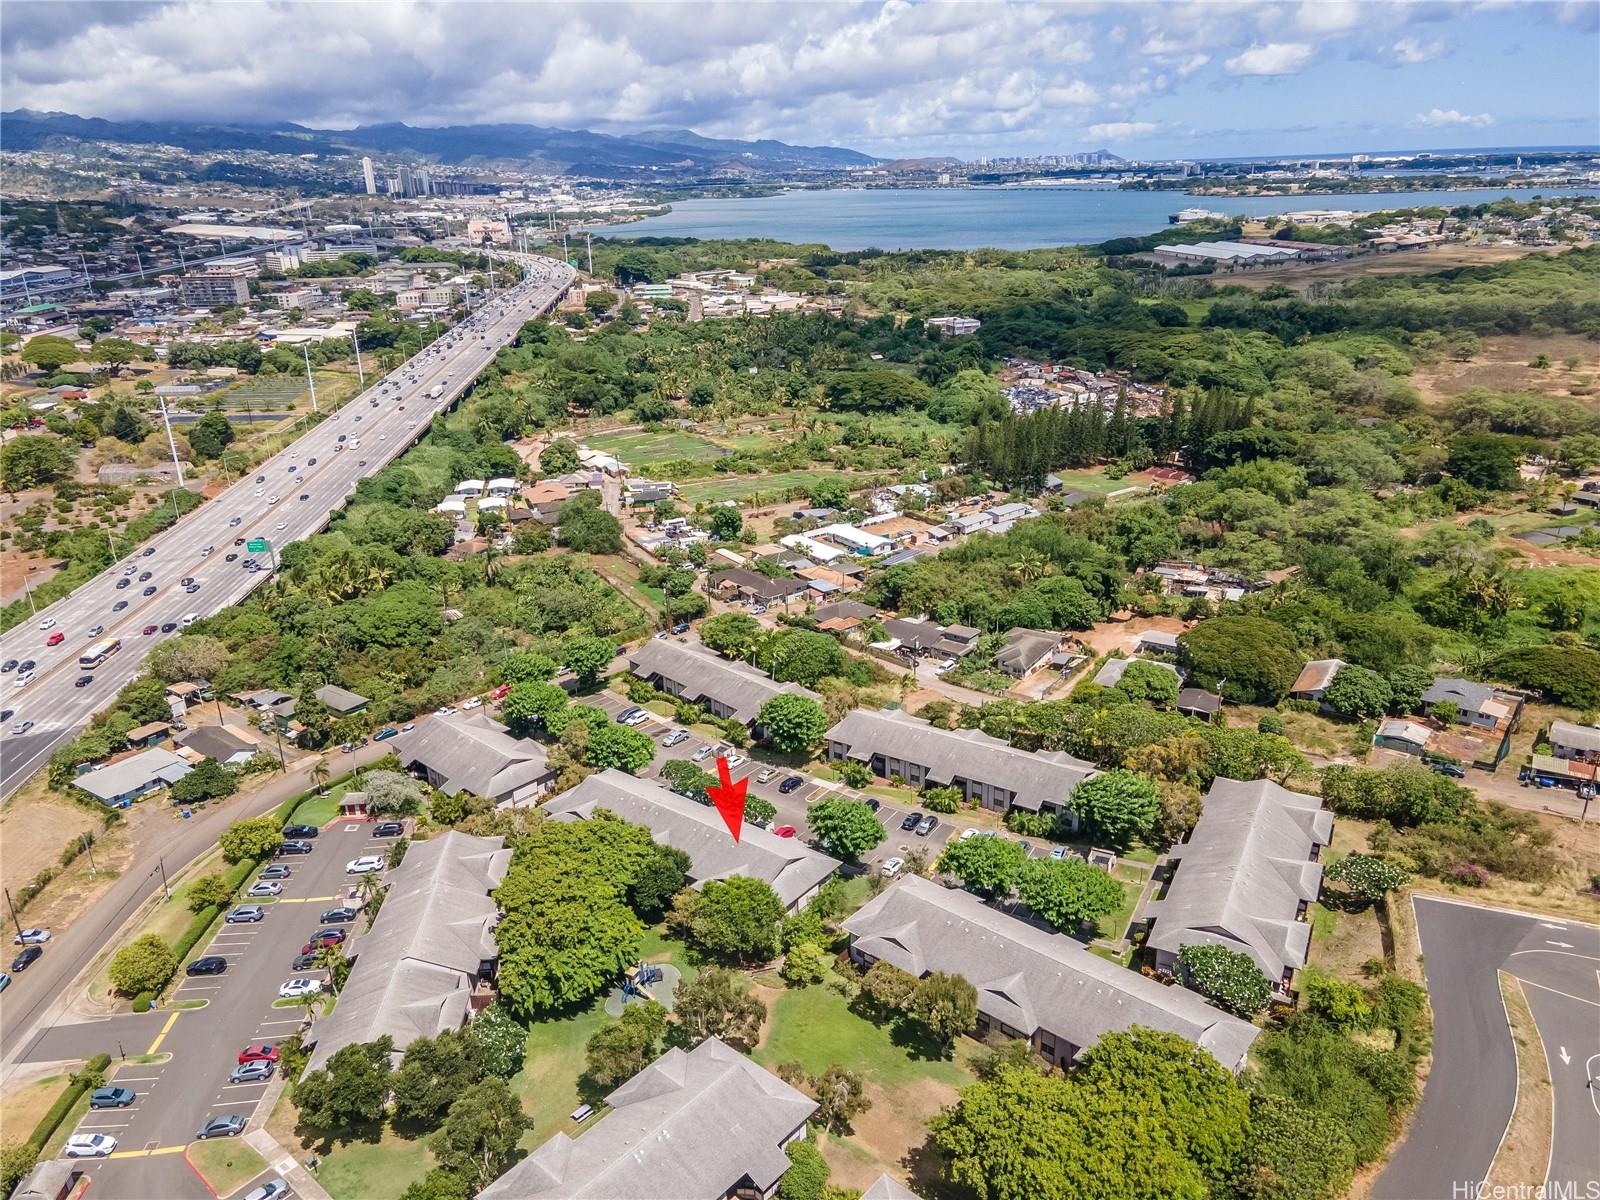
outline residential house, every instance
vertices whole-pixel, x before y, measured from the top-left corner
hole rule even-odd
[[[1592,725],[1579,725],[1563,720],[1553,720],[1550,726],[1547,739],[1554,757],[1561,759],[1588,762],[1600,761],[1600,728]]]
[[[893,548],[889,538],[868,532],[854,525],[843,523],[834,523],[811,531],[811,536],[815,539],[837,544],[853,554],[864,555],[878,554]]]
[[[336,685],[325,685],[315,690],[314,695],[333,715],[340,717],[349,716],[363,711],[369,702],[368,698]]]
[[[690,858],[688,877],[696,886],[737,876],[759,879],[769,884],[791,913],[803,907],[841,864],[794,838],[785,839],[746,822],[736,843],[718,810],[683,796],[656,782],[641,779],[610,768],[584,779],[577,787],[546,803],[546,811],[553,820],[589,820],[599,809],[649,829],[656,843],[684,851]]]
[[[247,740],[225,726],[201,725],[176,735],[175,741],[180,747],[225,766],[237,766],[249,762],[261,749],[253,742]]]
[[[430,785],[448,794],[465,792],[506,805],[522,805],[535,800],[554,783],[557,773],[548,763],[545,748],[538,742],[511,737],[500,725],[478,713],[455,720],[428,717],[419,722],[416,729],[395,739],[392,746],[405,769],[423,774]]]
[[[1184,676],[1181,670],[1169,663],[1156,659],[1148,659],[1135,656],[1124,658],[1113,657],[1107,659],[1093,678],[1092,682],[1104,688],[1114,687],[1120,682],[1127,669],[1136,663],[1141,663],[1171,672],[1181,682]]]
[[[1049,663],[1054,654],[1061,648],[1062,637],[1061,633],[1016,627],[1006,633],[1001,648],[995,653],[994,665],[1005,674],[1020,678]]]
[[[1419,756],[1426,751],[1429,739],[1435,731],[1427,725],[1401,717],[1391,717],[1381,720],[1373,736],[1373,746]]]
[[[697,705],[718,718],[732,718],[752,727],[752,732],[761,737],[761,729],[756,723],[761,706],[778,695],[790,694],[821,702],[816,693],[792,682],[778,683],[748,663],[728,660],[700,644],[651,639],[629,653],[628,670],[668,694]]]
[[[653,481],[640,478],[630,478],[625,485],[623,500],[628,507],[637,507],[651,505],[671,499],[675,496],[675,485],[670,481]]]
[[[1162,655],[1176,657],[1179,651],[1179,633],[1153,629],[1138,633],[1135,645],[1135,655]]]
[[[493,937],[500,910],[490,893],[504,880],[512,855],[501,837],[475,837],[454,830],[411,844],[402,863],[387,875],[387,894],[369,932],[355,942],[355,960],[334,1012],[314,1023],[308,1036],[314,1043],[308,1069],[319,1069],[342,1047],[390,1036],[396,1063],[410,1042],[462,1027],[473,1009],[488,1003],[500,953]]]
[[[796,570],[795,575],[808,582],[808,591],[819,598],[830,599],[839,593],[858,590],[862,584],[857,578],[822,566],[813,566]]]
[[[184,681],[172,684],[167,687],[165,696],[169,705],[181,705],[182,709],[188,709],[213,697],[209,681],[200,680],[198,681]]]
[[[1209,1005],[1195,991],[1167,986],[1093,954],[1082,943],[1003,913],[967,891],[946,888],[919,876],[904,876],[842,923],[851,938],[850,955],[862,968],[883,960],[919,978],[934,972],[961,975],[978,992],[978,1033],[1025,1039],[1050,1064],[1070,1065],[1108,1033],[1128,1031],[1135,1025],[1175,1033],[1209,1052],[1229,1071],[1238,1071],[1258,1029]]]
[[[958,535],[968,535],[982,531],[990,530],[994,524],[994,519],[990,511],[980,509],[980,511],[952,516],[946,523]]]
[[[550,481],[543,481],[522,490],[522,499],[535,520],[550,527],[558,524],[560,511],[572,495],[572,490],[563,484]]]
[[[172,731],[172,726],[166,722],[150,722],[131,729],[126,733],[125,738],[129,746],[154,747],[166,740]]]
[[[1181,946],[1219,945],[1248,955],[1279,992],[1287,992],[1294,972],[1306,965],[1311,929],[1304,916],[1321,887],[1320,850],[1331,842],[1333,818],[1317,797],[1293,792],[1264,779],[1247,783],[1218,777],[1205,798],[1201,816],[1186,841],[1169,851],[1172,874],[1163,897],[1145,905],[1150,930],[1146,942],[1160,971],[1173,974]]]
[[[707,590],[725,598],[731,597],[748,604],[764,604],[787,603],[799,597],[807,590],[808,581],[794,578],[770,578],[755,571],[743,568],[734,568],[710,574],[707,579]]]
[[[840,546],[829,544],[807,534],[790,534],[780,539],[780,545],[796,552],[817,563],[828,564],[846,556],[848,551]]]
[[[126,807],[132,800],[176,782],[184,777],[193,769],[192,765],[178,754],[164,749],[150,749],[79,775],[72,780],[73,785],[106,805],[113,807]]]
[[[1592,795],[1600,765],[1592,761],[1559,758],[1554,756],[1536,753],[1531,756],[1529,775],[1533,780],[1557,786],[1577,789],[1584,796]]]
[[[1222,707],[1222,699],[1218,695],[1200,688],[1188,687],[1180,690],[1174,707],[1180,714],[1204,721],[1209,724]]]
[[[1461,723],[1489,731],[1512,730],[1521,713],[1522,698],[1513,694],[1499,691],[1486,685],[1458,678],[1437,678],[1421,695],[1421,705],[1424,713],[1432,716],[1436,705],[1447,702],[1456,705]]]
[[[914,618],[890,618],[883,622],[888,637],[884,642],[874,643],[874,648],[898,652],[914,657],[928,656],[960,658],[970,654],[976,647],[982,631],[970,626],[942,626],[927,617]]]
[[[1014,807],[1035,812],[1071,812],[1070,795],[1077,785],[1097,772],[1093,765],[1059,751],[1026,752],[974,729],[944,730],[899,711],[853,710],[825,734],[829,761],[852,760],[866,764],[879,778],[899,777],[912,787],[956,786],[969,801],[991,811],[1004,812]],[[1071,816],[1074,829],[1078,818]]]
[[[814,1101],[713,1036],[687,1052],[675,1046],[605,1097],[608,1113],[576,1138],[559,1131],[479,1194],[480,1200],[619,1200],[623,1198],[670,1197],[674,1200],[770,1200],[791,1163],[783,1147],[806,1136],[806,1124],[818,1106]]]
[[[487,480],[485,488],[487,494],[492,497],[505,498],[515,495],[518,490],[518,482],[512,477],[499,477]]]
[[[1310,661],[1305,665],[1288,693],[1290,699],[1322,703],[1327,689],[1332,682],[1340,668],[1346,665],[1342,660],[1331,658]]]
[[[819,624],[836,619],[843,619],[861,622],[876,619],[879,611],[872,606],[858,601],[846,599],[820,606],[814,610],[812,616]]]

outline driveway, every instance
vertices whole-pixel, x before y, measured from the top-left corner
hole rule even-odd
[[[205,1198],[208,1191],[185,1165],[181,1152],[206,1118],[236,1113],[250,1121],[267,1089],[266,1081],[234,1084],[227,1081],[239,1051],[247,1045],[278,1042],[295,1033],[304,1020],[299,1007],[274,1007],[279,985],[291,977],[326,977],[324,971],[293,972],[291,962],[320,923],[319,916],[354,889],[355,879],[344,874],[347,860],[388,847],[389,841],[374,841],[368,821],[338,820],[324,828],[311,855],[281,859],[294,872],[260,923],[220,924],[201,954],[223,956],[229,967],[220,975],[185,978],[174,996],[177,1002],[205,1002],[201,1008],[161,1010],[147,1014],[52,1028],[28,1043],[22,1058],[49,1061],[104,1052],[114,1055],[171,1054],[164,1063],[121,1063],[114,1080],[137,1091],[139,1099],[127,1108],[88,1113],[74,1132],[105,1132],[118,1138],[119,1148],[108,1160],[82,1160],[95,1177],[94,1194],[114,1200],[142,1200],[152,1196]],[[359,953],[362,919],[340,926],[351,934],[351,954]]]
[[[1554,1134],[1546,1177],[1552,1187],[1544,1195],[1590,1196],[1597,1176],[1595,1151],[1600,1139],[1600,928],[1565,920],[1491,909],[1420,894],[1413,899],[1434,1021],[1433,1067],[1410,1130],[1371,1191],[1372,1200],[1453,1200],[1473,1196],[1489,1172],[1517,1102],[1518,1067],[1497,980],[1499,969],[1520,978],[1530,1004],[1552,1078]],[[1530,1189],[1546,1180],[1527,1180]]]

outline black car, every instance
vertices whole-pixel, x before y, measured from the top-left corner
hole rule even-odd
[[[224,972],[227,966],[226,960],[220,956],[208,955],[195,960],[186,967],[185,972],[188,976],[198,976],[218,974]]]
[[[319,954],[314,952],[297,954],[292,963],[292,971],[301,972],[318,968]]]
[[[881,802],[877,799],[872,797],[868,797],[865,802],[870,811],[877,812],[881,806]]]
[[[26,947],[16,955],[11,964],[11,971],[16,972],[22,971],[43,955],[43,949],[36,945]]]
[[[376,826],[372,832],[372,836],[381,838],[398,837],[404,833],[404,826],[398,822],[385,822]]]
[[[911,812],[902,821],[900,827],[901,831],[909,831],[914,830],[922,819],[923,814],[919,812]]]
[[[128,604],[127,600],[118,600],[113,607],[113,612],[120,612],[127,608]]]
[[[236,561],[239,557],[237,553],[231,552],[225,555],[225,562],[231,562]]]
[[[313,847],[309,842],[302,840],[286,840],[280,846],[277,852],[280,856],[303,855],[312,853]]]
[[[35,660],[24,660],[20,665],[19,671],[23,673],[32,671],[36,668],[36,664]]]
[[[319,921],[326,925],[348,923],[354,920],[357,914],[355,909],[347,907],[340,907],[325,911],[319,916]]]
[[[125,589],[131,585],[131,581],[125,577],[118,580],[115,586],[117,590]]]
[[[308,460],[307,466],[315,466],[317,462],[317,458],[313,457]]]
[[[792,775],[782,780],[778,789],[781,794],[790,794],[804,785],[805,781],[804,777],[797,775]]]
[[[147,597],[156,594],[157,589],[153,584],[144,588],[142,592],[142,595]]]
[[[76,689],[88,686],[93,682],[93,675],[82,675],[77,678],[74,685]]]
[[[5,661],[3,665],[0,665],[0,672],[9,672],[15,670],[19,664],[17,659],[13,658]]]
[[[146,547],[141,553],[141,557],[150,557],[155,553],[155,549],[152,547]]]
[[[299,495],[299,500],[303,502],[309,500],[309,493],[303,493]]]
[[[260,483],[265,483],[265,474],[259,474],[256,478],[255,482]]]
[[[152,572],[148,571],[144,571],[137,576],[138,582],[146,582],[152,578]]]
[[[175,631],[178,625],[174,622],[166,622],[161,625],[161,632],[168,633]]]
[[[316,838],[319,834],[318,827],[301,824],[291,824],[283,828],[282,832],[286,838],[295,839]]]

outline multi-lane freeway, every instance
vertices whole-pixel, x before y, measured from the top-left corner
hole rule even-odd
[[[0,800],[8,796],[138,674],[151,646],[180,632],[188,615],[208,616],[237,603],[271,574],[277,548],[320,530],[361,480],[389,463],[428,429],[431,417],[449,407],[526,321],[550,308],[572,282],[574,270],[556,259],[503,254],[523,265],[524,280],[496,297],[456,328],[314,426],[291,445],[164,532],[128,552],[123,560],[0,638],[0,663],[18,663],[0,676]],[[90,645],[111,640],[121,647],[97,666],[80,662]],[[250,552],[248,542],[265,539],[273,549]]]

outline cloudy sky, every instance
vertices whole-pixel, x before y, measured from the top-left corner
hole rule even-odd
[[[1089,4],[970,2],[611,3],[339,2],[266,3],[0,0],[0,91],[5,105],[89,116],[290,121],[328,128],[397,120],[420,125],[522,122],[618,132],[684,126],[708,135],[845,145],[888,157],[951,154],[967,158],[1106,147],[1127,156],[1162,157],[1600,143],[1600,5],[1593,0],[1424,0],[1186,3],[1169,0]]]

